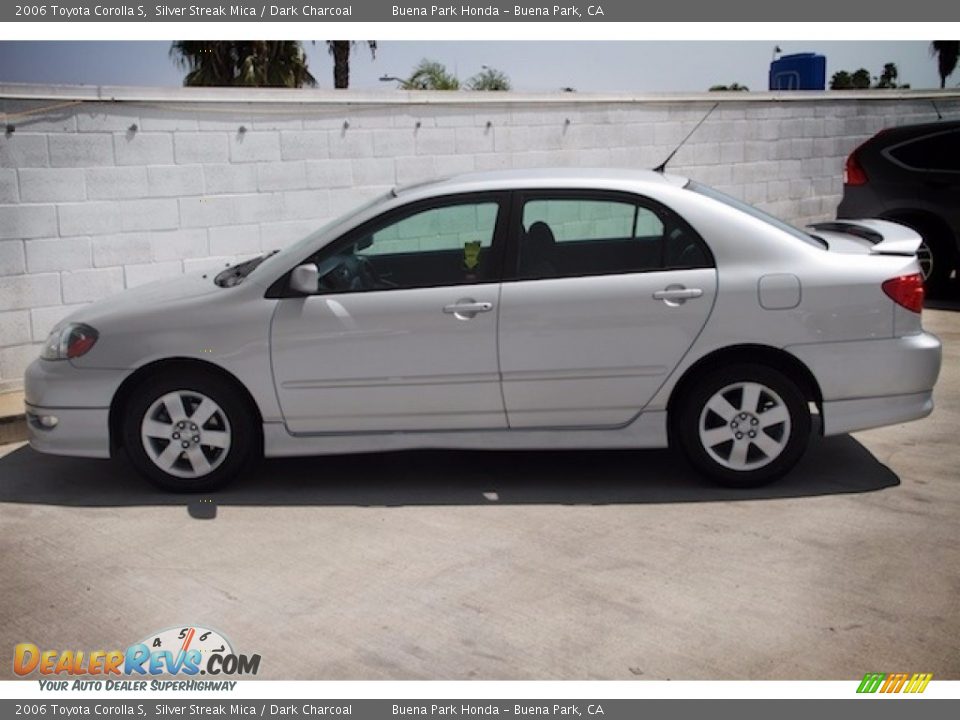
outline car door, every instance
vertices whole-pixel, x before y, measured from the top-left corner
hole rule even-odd
[[[320,278],[316,294],[283,297],[278,304],[271,325],[271,353],[275,385],[286,426],[292,433],[334,433],[490,429],[507,427],[499,382],[497,350],[497,312],[505,221],[506,195],[482,193],[444,197],[404,206],[363,225],[306,260],[316,264]]]
[[[611,427],[629,423],[644,407],[691,346],[710,314],[716,290],[716,273],[709,249],[686,222],[658,202],[628,194],[585,191],[518,193],[514,201],[510,248],[500,304],[500,360],[504,400],[510,428]]]

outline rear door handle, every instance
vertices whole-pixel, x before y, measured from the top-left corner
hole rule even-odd
[[[444,314],[451,314],[460,319],[470,319],[474,317],[479,313],[490,312],[493,308],[493,303],[489,302],[478,302],[471,299],[462,299],[453,304],[450,304],[443,307]]]
[[[683,286],[668,286],[667,288],[654,292],[653,298],[664,301],[668,305],[675,306],[683,304],[686,300],[701,297],[703,293],[702,289],[696,288],[687,288]]]

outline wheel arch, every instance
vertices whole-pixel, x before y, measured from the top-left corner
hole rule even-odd
[[[135,388],[151,375],[159,371],[178,370],[185,372],[204,372],[216,375],[230,383],[237,391],[254,415],[256,436],[262,448],[263,440],[263,420],[259,407],[250,392],[237,377],[223,367],[207,361],[183,357],[174,357],[153,361],[138,368],[123,381],[112,398],[109,410],[108,423],[111,453],[123,447],[123,434],[121,425],[125,408]]]
[[[678,415],[677,411],[683,398],[699,377],[716,369],[736,363],[745,363],[765,365],[781,372],[797,384],[807,401],[815,404],[818,411],[822,411],[823,398],[820,386],[810,369],[798,358],[785,350],[771,346],[756,344],[743,344],[718,349],[702,357],[687,369],[672,389],[667,407],[668,433],[671,445],[674,445],[675,426]]]

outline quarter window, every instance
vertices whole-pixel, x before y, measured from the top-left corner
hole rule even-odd
[[[910,169],[930,171],[960,172],[960,131],[947,131],[904,143],[889,149],[889,154],[903,165]]]

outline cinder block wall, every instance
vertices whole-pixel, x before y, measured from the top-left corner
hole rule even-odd
[[[475,170],[551,166],[609,166],[650,168],[661,162],[716,101],[720,104],[673,160],[669,169],[712,185],[798,224],[832,217],[841,194],[843,159],[856,145],[884,126],[937,119],[931,97],[945,116],[960,112],[960,93],[886,92],[675,96],[615,96],[442,93],[389,93],[0,86],[0,104],[7,130],[0,138],[0,389],[19,386],[22,373],[55,323],[78,307],[128,287],[197,270],[213,268],[291,242],[336,215],[393,185]]]

